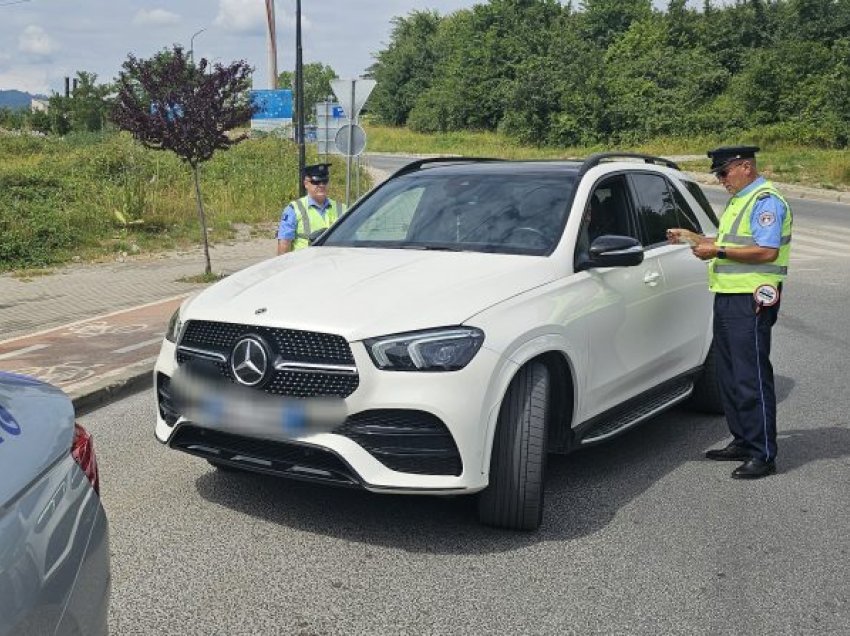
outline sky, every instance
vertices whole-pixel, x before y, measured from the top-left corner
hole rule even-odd
[[[242,59],[254,67],[254,88],[270,87],[265,0],[0,0],[0,90],[16,90],[45,94],[64,91],[64,77],[83,71],[97,73],[99,83],[114,80],[129,52],[143,59],[176,43],[189,50],[193,34],[202,29],[194,38],[194,56],[225,64]],[[361,77],[374,61],[373,55],[389,43],[392,16],[406,16],[413,10],[435,9],[442,15],[477,4],[482,0],[302,0],[302,55],[304,62],[320,62],[331,67],[344,79]],[[295,0],[275,0],[278,72],[295,68]]]

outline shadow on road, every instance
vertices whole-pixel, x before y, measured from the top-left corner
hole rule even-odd
[[[596,532],[608,525],[618,510],[684,463],[701,460],[704,450],[721,442],[727,436],[724,418],[705,416],[674,410],[609,443],[564,456],[551,456],[548,464],[545,517],[542,527],[535,534],[499,530],[478,525],[475,496],[447,497],[379,495],[357,490],[326,487],[253,474],[212,470],[198,477],[196,484],[199,494],[208,501],[276,524],[356,542],[418,552],[445,554],[482,554],[514,550],[546,541],[567,541]]]
[[[705,462],[713,472],[717,464],[703,459],[704,450],[724,444],[729,438],[724,418],[674,409],[612,441],[565,456],[550,456],[547,469],[546,506],[543,525],[538,532],[526,533],[498,530],[477,524],[475,496],[443,497],[380,495],[357,490],[328,487],[246,473],[211,470],[196,479],[197,490],[204,499],[254,517],[307,532],[326,535],[368,545],[376,545],[416,552],[443,554],[482,554],[514,550],[547,541],[568,541],[603,530],[621,509],[669,474],[690,462]],[[836,427],[805,430],[780,431],[780,476],[814,460],[850,456],[850,428]],[[793,391],[795,384],[790,377],[776,376],[777,400],[784,401]]]

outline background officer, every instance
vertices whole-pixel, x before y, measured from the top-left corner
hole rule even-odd
[[[277,233],[278,244],[277,249],[278,255],[307,247],[309,243],[308,238],[312,232],[330,227],[345,211],[345,206],[326,196],[330,177],[329,170],[330,164],[321,163],[304,167],[303,180],[307,195],[289,203],[283,211]]]
[[[709,261],[709,287],[714,293],[714,343],[720,389],[726,418],[733,440],[725,448],[710,450],[705,454],[709,459],[744,461],[731,475],[736,478],[761,478],[775,471],[776,443],[776,402],[773,371],[770,361],[771,329],[777,318],[783,281],[786,275],[789,261],[792,219],[790,206],[770,182],[757,174],[755,154],[760,149],[753,146],[720,147],[707,153],[712,160],[711,169],[732,196],[719,222],[718,234],[715,238],[703,237],[683,229],[667,230],[670,242],[691,242],[694,256]]]

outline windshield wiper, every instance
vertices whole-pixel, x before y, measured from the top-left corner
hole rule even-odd
[[[465,251],[464,248],[454,246],[436,245],[406,244],[396,246],[402,249],[409,249],[427,251],[443,251],[458,252]]]

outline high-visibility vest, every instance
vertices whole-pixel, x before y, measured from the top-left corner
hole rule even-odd
[[[719,247],[756,246],[750,222],[752,209],[758,201],[770,195],[776,196],[785,205],[786,211],[781,230],[781,241],[777,258],[771,263],[743,263],[727,259],[713,258],[709,265],[709,289],[717,293],[752,293],[762,285],[770,285],[776,288],[784,279],[788,270],[792,224],[791,207],[769,180],[765,182],[744,197],[732,197],[720,219],[715,245]]]
[[[338,203],[332,199],[328,198],[324,216],[314,207],[308,204],[308,198],[306,196],[291,202],[296,214],[296,235],[291,247],[293,251],[307,247],[309,243],[308,239],[311,233],[320,229],[327,229],[346,211],[344,204]]]

